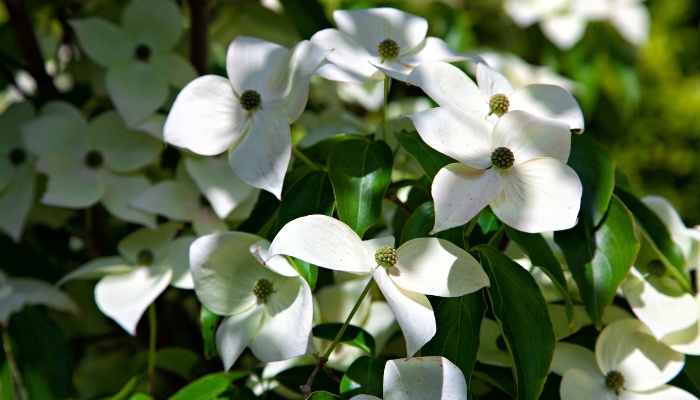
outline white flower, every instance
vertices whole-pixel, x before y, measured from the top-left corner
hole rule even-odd
[[[93,260],[76,269],[61,279],[57,284],[59,286],[72,279],[88,279],[101,277],[95,288],[95,298],[97,305],[102,312],[114,320],[131,335],[135,335],[137,324],[148,307],[169,285],[183,289],[192,289],[193,285],[188,266],[188,249],[195,237],[185,236],[173,239],[182,225],[170,222],[158,226],[155,230],[144,228],[138,230],[121,240],[117,246],[120,256],[104,257]]]
[[[0,323],[5,327],[9,322],[11,315],[22,310],[27,305],[44,305],[62,311],[71,312],[75,314],[79,312],[78,307],[70,297],[50,284],[40,280],[31,278],[15,277],[8,277],[0,268]]]
[[[257,358],[265,362],[284,360],[307,353],[310,344],[313,308],[310,287],[286,259],[277,259],[265,266],[261,265],[269,242],[257,236],[241,232],[227,232],[209,235],[197,239],[190,248],[190,264],[196,294],[203,305],[216,314],[225,316],[216,333],[217,348],[226,369],[230,369],[245,348],[249,347]]]
[[[53,102],[43,106],[40,117],[22,125],[23,142],[31,152],[38,156],[37,170],[48,175],[48,186],[42,198],[42,203],[69,208],[83,208],[91,206],[100,201],[109,212],[123,220],[150,226],[154,226],[154,215],[128,207],[128,203],[151,184],[143,175],[132,173],[156,160],[161,151],[162,143],[148,134],[127,129],[118,114],[113,111],[107,111],[87,122],[77,108],[65,102]]]
[[[484,59],[488,65],[502,73],[511,83],[514,87],[519,88],[532,84],[546,84],[559,86],[570,92],[575,92],[578,84],[574,81],[568,78],[559,75],[549,67],[530,64],[515,54],[506,52],[487,51],[477,54]],[[468,62],[468,66],[474,66],[480,64]]]
[[[200,155],[217,155],[229,149],[229,163],[234,173],[242,180],[252,186],[266,190],[280,198],[284,176],[291,156],[290,124],[300,116],[306,104],[310,79],[320,62],[324,59],[326,52],[319,47],[307,41],[303,41],[290,50],[276,44],[249,37],[237,37],[229,46],[226,63],[228,79],[212,75],[202,76],[189,83],[178,95],[165,124],[164,135],[166,142],[186,148]]]
[[[696,397],[685,391],[672,386],[664,385],[683,369],[685,362],[684,355],[673,350],[656,340],[643,323],[635,319],[624,319],[608,325],[601,333],[597,340],[594,353],[584,347],[570,343],[560,342],[556,344],[551,370],[562,376],[560,391],[562,400],[615,399],[642,399],[675,400],[696,399]]]
[[[499,118],[495,125],[472,113],[463,111],[471,102],[460,108],[453,105],[459,98],[456,92],[448,92],[445,97],[453,100],[446,105],[440,97],[436,101],[443,106],[409,115],[422,139],[431,147],[459,161],[442,168],[435,177],[431,188],[436,212],[434,232],[465,224],[488,205],[502,222],[518,230],[532,233],[568,229],[576,224],[582,192],[582,185],[575,171],[566,165],[570,151],[571,139],[568,126],[560,121],[538,117],[523,111],[510,111]]]
[[[461,370],[446,358],[435,356],[430,357],[416,357],[408,359],[389,360],[385,366],[383,381],[383,400],[467,400],[468,390],[466,380]],[[373,396],[363,395],[353,396],[352,400],[367,400],[378,399]]]
[[[327,57],[329,62],[318,68],[317,75],[330,80],[354,83],[368,83],[383,79],[385,74],[395,79],[405,81],[408,74],[417,64],[430,60],[454,61],[474,58],[454,52],[443,40],[433,37],[426,37],[428,26],[426,19],[392,8],[372,8],[359,10],[336,10],[333,14],[338,29],[326,29],[316,33],[310,40],[331,52]]]
[[[95,17],[69,21],[83,50],[96,63],[106,68],[106,86],[111,99],[119,112],[131,128],[164,105],[168,97],[169,85],[181,88],[198,74],[186,59],[172,51],[184,31],[182,14],[174,2],[162,0],[142,0],[132,3],[124,9],[121,20],[121,27],[101,18]]]
[[[321,267],[358,274],[371,274],[390,306],[406,339],[407,355],[411,356],[433,337],[436,331],[436,323],[432,308],[425,294],[446,297],[462,296],[489,285],[488,277],[475,259],[464,250],[445,240],[434,238],[418,238],[405,243],[397,249],[390,248],[394,243],[393,237],[362,241],[354,231],[344,223],[330,217],[319,215],[311,215],[291,221],[280,230],[270,246],[267,259],[282,254],[292,256]],[[382,269],[379,265],[382,254],[394,260],[382,261]]]

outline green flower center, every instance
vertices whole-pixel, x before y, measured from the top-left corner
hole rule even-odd
[[[400,47],[397,42],[392,39],[384,39],[378,46],[378,52],[382,60],[390,60],[394,59],[398,56],[400,51]]]
[[[26,154],[22,149],[18,148],[15,148],[10,151],[8,158],[9,160],[12,165],[17,166],[21,165],[26,159]]]
[[[389,246],[381,246],[375,253],[375,259],[377,263],[383,267],[388,268],[394,266],[398,260],[397,251],[393,247]]]
[[[272,282],[266,279],[259,279],[254,282],[253,287],[253,292],[258,299],[264,301],[273,293],[273,287]]]
[[[240,99],[240,103],[243,109],[248,111],[259,107],[261,102],[261,98],[259,93],[254,90],[246,90],[241,94]]]
[[[102,154],[98,151],[94,150],[90,150],[86,155],[84,161],[86,165],[92,169],[94,169],[100,166],[103,162],[103,158]]]
[[[507,112],[509,108],[509,101],[507,96],[499,93],[492,96],[489,101],[490,110],[490,114],[495,114],[501,116]]]
[[[660,260],[656,259],[651,261],[650,261],[647,266],[650,274],[654,276],[660,277],[664,275],[666,272],[666,267]]]
[[[499,350],[503,351],[507,351],[507,345],[505,339],[503,335],[499,335],[496,340],[496,345]]]
[[[138,265],[143,266],[149,266],[153,263],[154,257],[153,253],[150,250],[146,249],[141,249],[137,255],[137,261]]]
[[[492,164],[497,167],[503,169],[507,169],[513,166],[514,162],[514,156],[511,150],[505,147],[498,147],[492,152],[491,159]]]
[[[625,380],[623,375],[618,371],[610,371],[607,375],[605,379],[605,384],[608,388],[617,393],[624,387]]]
[[[139,44],[136,48],[134,54],[136,58],[143,61],[147,61],[151,55],[151,51],[147,44]]]

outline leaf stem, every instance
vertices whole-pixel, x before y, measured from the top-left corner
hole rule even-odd
[[[152,303],[149,307],[148,311],[149,315],[149,347],[148,351],[147,374],[147,387],[148,395],[152,393],[153,383],[155,376],[156,354],[157,321],[155,307],[155,303]]]
[[[15,393],[19,394],[18,400],[28,400],[30,399],[28,390],[22,377],[21,372],[12,351],[11,340],[6,324],[3,324],[2,331],[2,339],[4,351],[11,371],[12,381]]]
[[[387,134],[387,107],[388,101],[389,83],[391,78],[387,75],[385,75],[384,80],[383,106],[381,114],[382,126],[382,136],[384,141],[388,143]]]
[[[316,171],[321,169],[312,161],[293,145],[292,146],[291,148],[294,155],[308,166],[313,170]]]

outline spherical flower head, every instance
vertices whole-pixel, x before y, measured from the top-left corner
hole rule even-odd
[[[512,167],[514,163],[514,157],[513,152],[509,149],[505,147],[498,147],[492,152],[491,157],[491,163],[496,167],[502,169],[507,169]]]
[[[268,299],[273,292],[273,285],[271,281],[263,278],[264,279],[259,279],[254,282],[252,290],[255,295],[260,301],[264,301]]]
[[[253,90],[246,90],[241,94],[240,98],[240,102],[241,106],[244,110],[249,111],[260,107],[261,101],[261,96],[257,91]]]
[[[377,50],[382,60],[392,60],[396,58],[400,53],[400,46],[395,40],[391,39],[386,39],[379,43]]]
[[[508,98],[505,94],[498,93],[491,96],[489,101],[490,113],[497,114],[495,115],[501,116],[507,112],[510,104]]]
[[[397,263],[398,259],[397,251],[393,247],[389,246],[381,246],[375,253],[375,259],[378,264],[383,267],[388,268],[393,267]]]
[[[625,381],[624,377],[621,372],[617,371],[610,371],[605,378],[605,384],[608,388],[616,393],[618,393],[624,386]]]

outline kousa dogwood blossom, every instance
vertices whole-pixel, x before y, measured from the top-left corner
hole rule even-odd
[[[72,105],[64,102],[51,102],[42,108],[40,116],[22,126],[22,137],[27,148],[38,157],[36,170],[48,176],[48,184],[41,201],[46,204],[69,208],[85,208],[101,202],[110,213],[123,220],[149,226],[155,226],[155,215],[128,207],[129,202],[151,185],[146,177],[136,172],[141,168],[155,161],[160,154],[162,143],[148,134],[128,129],[115,111],[108,111],[98,115],[90,121],[86,121],[79,110]]]
[[[47,282],[32,278],[18,277],[10,277],[6,275],[4,271],[0,269],[0,322],[5,328],[9,322],[11,315],[22,310],[27,305],[44,305],[60,311],[71,312],[78,315],[79,310],[74,301],[65,293],[57,289]]]
[[[485,61],[487,65],[495,69],[505,76],[508,81],[516,88],[521,88],[527,85],[534,84],[545,84],[558,86],[563,88],[570,92],[574,92],[579,89],[578,83],[573,80],[560,75],[547,66],[534,65],[527,62],[518,56],[512,53],[499,51],[478,52],[478,55]],[[467,63],[467,67],[472,65],[475,67],[479,63]]]
[[[198,238],[190,247],[190,266],[194,282],[195,293],[203,305],[216,314],[225,316],[216,333],[216,344],[226,370],[230,369],[245,348],[249,347],[257,358],[265,362],[286,360],[307,353],[310,345],[313,308],[311,292],[309,286],[287,259],[279,258],[263,265],[263,258],[267,256],[268,241],[252,234],[240,232],[224,232]]]
[[[412,356],[433,337],[436,331],[436,323],[432,308],[425,294],[446,297],[454,297],[473,292],[489,285],[489,279],[478,262],[464,250],[447,241],[436,238],[420,238],[408,241],[397,249],[393,249],[394,237],[388,237],[364,241],[347,225],[333,218],[321,215],[310,215],[293,220],[284,226],[273,240],[268,253],[268,261],[274,261],[273,257],[277,255],[289,255],[321,267],[358,274],[371,274],[392,310],[406,340],[407,356]]]
[[[426,36],[428,25],[426,19],[392,8],[373,8],[358,10],[336,10],[333,14],[338,30],[330,28],[317,32],[310,40],[331,52],[326,56],[329,62],[318,68],[317,75],[330,80],[354,83],[367,83],[382,80],[385,75],[398,80],[405,81],[408,74],[416,65],[429,60],[453,61],[477,58],[453,51],[442,39]]]
[[[688,400],[697,398],[686,391],[666,384],[684,368],[685,356],[658,342],[643,323],[635,319],[624,319],[608,325],[600,334],[595,344],[595,353],[586,348],[572,343],[560,342],[556,344],[551,370],[561,376],[560,396],[563,400],[614,399],[629,399]]]
[[[31,103],[14,103],[0,115],[0,125],[2,129],[0,137],[0,188],[0,230],[5,231],[13,240],[18,241],[22,234],[27,216],[34,202],[35,182],[35,160],[23,143],[20,129],[21,125],[34,118],[35,113]]]
[[[465,112],[473,113],[494,123],[503,115],[510,111],[521,110],[540,117],[549,118],[566,123],[571,131],[581,133],[584,129],[584,121],[581,109],[574,97],[566,90],[558,86],[546,84],[531,84],[517,89],[499,72],[484,63],[477,63],[475,68],[478,86],[460,69],[450,64],[438,61],[422,63],[409,74],[407,82],[418,86],[442,107],[452,107]]]
[[[460,369],[446,358],[437,356],[417,357],[407,359],[389,360],[385,366],[383,381],[383,400],[423,400],[427,399],[442,400],[466,400],[468,396],[468,389],[465,377]],[[376,396],[363,395],[353,396],[352,400],[377,400]]]
[[[236,37],[229,46],[226,61],[228,79],[212,75],[202,76],[189,83],[178,95],[166,121],[164,135],[167,142],[201,155],[216,155],[228,150],[229,162],[234,173],[243,181],[254,187],[263,189],[281,198],[283,181],[291,156],[290,124],[298,119],[305,108],[311,76],[325,57],[327,52],[311,42],[303,41],[290,50],[276,44],[249,37]]]
[[[95,287],[95,301],[100,310],[115,321],[131,335],[135,335],[137,324],[146,310],[168,286],[191,290],[193,286],[188,264],[188,248],[195,238],[191,236],[174,237],[181,228],[181,224],[169,222],[158,226],[156,229],[142,228],[127,236],[118,243],[117,248],[120,256],[101,257],[84,264],[61,279],[56,285],[59,286],[70,280],[101,278]]]
[[[102,18],[94,17],[69,21],[81,47],[90,58],[101,66],[107,69],[105,78],[107,91],[116,108],[131,128],[156,111],[165,104],[168,98],[170,85],[179,89],[198,75],[187,59],[172,51],[184,31],[182,14],[174,2],[163,0],[141,0],[130,4],[123,10],[120,27]]]
[[[433,233],[464,224],[473,218],[487,205],[502,222],[518,230],[532,233],[568,229],[576,224],[582,193],[582,185],[575,171],[566,164],[570,151],[571,139],[568,126],[560,121],[538,117],[523,111],[511,111],[503,115],[494,125],[482,118],[450,105],[443,106],[408,115],[423,140],[434,149],[459,161],[443,167],[434,178],[431,191],[435,204],[435,222]]]

